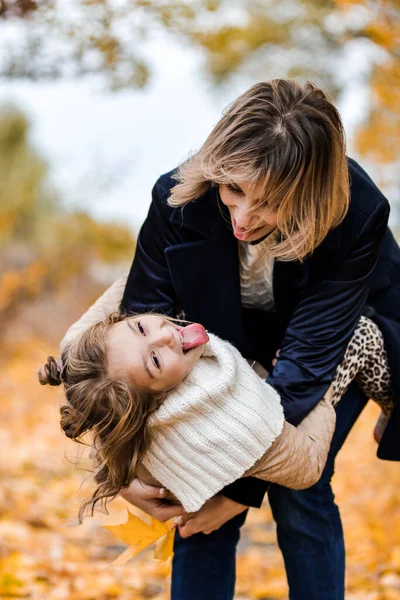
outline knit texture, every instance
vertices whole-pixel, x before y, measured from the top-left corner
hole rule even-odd
[[[248,363],[232,345],[209,333],[210,341],[204,348],[203,355],[182,383],[170,393],[157,410],[149,417],[148,425],[151,442],[150,447],[143,460],[144,465],[156,479],[176,496],[186,510],[190,512],[196,511],[211,497],[228,484],[236,480],[260,458],[281,433],[284,421],[283,410],[278,393],[252,370]]]

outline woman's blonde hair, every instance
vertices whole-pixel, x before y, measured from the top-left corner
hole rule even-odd
[[[330,230],[338,225],[346,215],[349,204],[349,180],[344,131],[339,113],[325,93],[309,81],[303,86],[290,79],[276,79],[254,85],[229,106],[198,152],[181,165],[174,176],[178,183],[172,188],[170,202],[171,206],[181,206],[202,196],[213,185],[246,182],[249,186],[249,193],[258,199],[252,208],[260,213],[260,207],[277,214],[277,226],[281,233],[281,239],[272,250],[272,255],[281,260],[303,260],[322,242]],[[253,230],[262,222],[262,215],[254,225]]]
[[[80,443],[85,443],[82,437],[88,430],[93,433],[92,443],[95,453],[95,470],[94,479],[98,486],[91,498],[85,501],[80,508],[79,518],[81,522],[87,509],[91,508],[91,515],[98,501],[106,509],[107,501],[118,495],[122,488],[129,486],[135,477],[137,468],[150,443],[146,425],[148,416],[157,408],[163,394],[135,387],[130,380],[121,376],[117,380],[109,375],[107,360],[107,334],[112,326],[125,318],[122,314],[114,313],[101,322],[95,324],[67,345],[59,361],[48,356],[46,364],[37,372],[40,384],[59,385],[63,382],[67,403],[61,407],[61,426],[66,436]]]

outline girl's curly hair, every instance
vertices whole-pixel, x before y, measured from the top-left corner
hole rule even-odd
[[[146,424],[148,416],[157,408],[161,400],[161,394],[151,390],[136,388],[128,378],[121,376],[117,380],[109,375],[108,370],[106,347],[107,333],[113,325],[127,317],[118,313],[114,313],[102,321],[92,326],[75,339],[68,343],[59,361],[50,356],[38,372],[39,382],[43,385],[64,385],[66,403],[61,408],[61,426],[66,436],[80,443],[85,443],[82,438],[88,431],[93,434],[92,443],[95,453],[95,466],[94,479],[98,485],[92,496],[81,505],[79,512],[79,519],[81,523],[88,507],[92,516],[97,502],[106,509],[107,501],[118,495],[123,488],[128,486],[135,477],[137,468],[149,445]]]

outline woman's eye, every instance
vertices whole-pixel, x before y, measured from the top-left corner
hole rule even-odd
[[[239,188],[231,184],[227,184],[227,188],[232,192],[236,194],[243,194],[242,190]]]
[[[160,362],[158,358],[154,353],[152,356],[153,365],[154,364],[156,368],[160,370],[161,364],[160,366]]]
[[[141,334],[145,336],[146,335],[143,327],[142,326],[140,321],[138,321],[137,324],[138,329]]]

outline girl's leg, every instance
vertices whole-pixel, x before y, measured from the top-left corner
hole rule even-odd
[[[377,325],[367,317],[361,317],[358,325],[350,341],[343,359],[337,369],[333,384],[333,405],[337,404],[347,389],[351,381],[355,380],[366,397],[378,403],[387,419],[393,409],[393,394],[389,367],[382,334]]]

